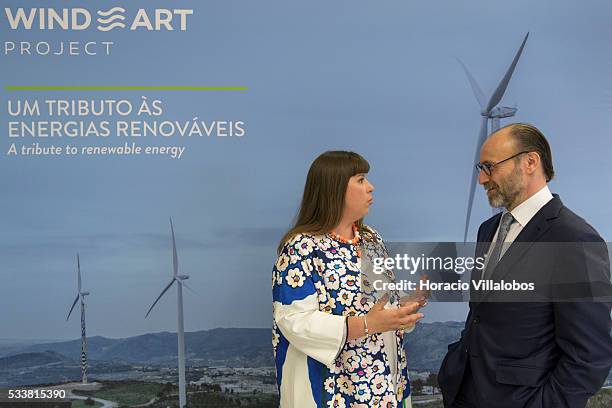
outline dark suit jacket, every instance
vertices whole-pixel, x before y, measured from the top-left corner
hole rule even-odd
[[[612,366],[612,349],[610,303],[599,301],[552,301],[557,286],[552,284],[545,291],[546,301],[518,302],[495,302],[495,294],[486,293],[470,303],[470,310],[460,340],[450,345],[440,370],[438,379],[446,407],[452,406],[460,388],[466,366],[469,362],[478,398],[478,406],[484,408],[580,408],[585,406],[588,398],[600,389]],[[610,288],[610,265],[606,246],[599,234],[581,218],[564,206],[556,195],[526,225],[492,272],[491,279],[510,281],[515,278],[524,279],[525,271],[552,279],[558,276],[552,265],[562,265],[583,281],[592,280],[594,275],[605,287]],[[482,223],[479,229],[476,256],[482,256],[486,253],[500,221],[501,213]],[[580,245],[572,245],[555,256],[545,257],[533,255],[535,243],[545,242],[576,243],[596,243],[587,249],[580,249]],[[529,267],[539,262],[537,268]]]

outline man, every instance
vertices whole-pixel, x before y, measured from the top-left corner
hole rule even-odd
[[[550,193],[547,184],[554,176],[551,151],[548,142],[539,130],[531,125],[518,123],[506,126],[489,137],[482,146],[479,164],[479,183],[485,188],[489,202],[494,207],[503,207],[505,212],[494,216],[481,225],[478,232],[476,256],[485,256],[486,264],[480,278],[494,282],[518,280],[523,281],[531,277],[552,283],[544,301],[532,302],[508,301],[508,292],[504,302],[494,301],[500,292],[480,293],[471,299],[469,313],[460,340],[450,345],[438,376],[446,408],[580,408],[585,406],[589,397],[600,389],[612,366],[612,340],[610,336],[610,304],[602,301],[585,301],[584,285],[566,285],[565,289],[581,289],[575,296],[583,301],[567,301],[572,295],[555,300],[564,279],[571,283],[578,277],[587,285],[595,280],[606,293],[610,285],[610,266],[606,247],[598,233],[584,220],[565,207],[559,197]],[[543,257],[536,254],[537,243],[561,243],[570,245],[556,255]],[[559,264],[566,272],[559,273]],[[574,276],[563,276],[567,271]],[[562,282],[555,287],[555,280]]]

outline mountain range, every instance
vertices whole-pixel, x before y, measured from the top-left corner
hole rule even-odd
[[[37,343],[31,340],[20,342],[0,339],[0,387],[5,386],[56,383],[75,379],[80,377],[80,340]],[[175,368],[177,356],[177,337],[175,333],[160,332],[119,339],[114,339],[98,336],[88,338],[89,371],[93,376],[102,375],[112,378],[123,372],[128,379],[134,373],[158,370],[163,367]],[[187,366],[198,367],[224,366],[229,367],[274,367],[271,343],[271,330],[267,328],[220,328],[209,330],[185,333]],[[464,326],[463,322],[418,323],[413,332],[406,335],[404,346],[407,352],[409,369],[413,371],[437,372],[450,344],[458,339]],[[612,371],[608,379],[608,384],[612,384]]]
[[[187,356],[187,364],[200,366],[221,365],[237,367],[261,367],[274,365],[271,343],[271,329],[220,328],[209,330],[185,333],[185,344]],[[134,363],[157,365],[175,364],[177,349],[177,333],[161,332],[120,339],[114,339],[98,336],[88,338],[88,357],[90,362],[95,361]],[[456,322],[436,323],[419,323],[413,332],[407,335],[405,343],[409,358],[410,369],[431,371],[437,370],[449,344],[457,339],[464,323]],[[80,356],[80,339],[76,340],[28,345],[21,348],[13,346],[9,355],[0,356],[0,371],[11,369],[21,364],[31,364],[36,365],[40,362],[55,360],[79,362]]]

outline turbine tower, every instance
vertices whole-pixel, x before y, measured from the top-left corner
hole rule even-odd
[[[173,254],[173,274],[172,279],[157,298],[147,312],[145,317],[146,319],[154,307],[161,298],[176,281],[177,285],[177,294],[178,328],[177,332],[178,342],[178,357],[179,379],[179,407],[181,408],[185,407],[186,403],[185,367],[184,327],[182,287],[186,284],[182,282],[190,277],[187,275],[178,275],[178,258],[172,220],[170,217],[170,222],[172,238]]]
[[[474,163],[478,162],[481,147],[488,136],[500,128],[500,119],[514,116],[517,110],[516,107],[497,106],[501,100],[504,94],[528,39],[529,31],[525,36],[520,47],[515,55],[513,60],[508,69],[495,90],[487,100],[482,90],[463,62],[459,61],[467,76],[475,96],[481,108],[481,125],[477,142]],[[464,241],[466,243],[477,180],[478,174],[475,170],[472,173],[468,202],[464,234]],[[489,133],[489,121],[491,121],[491,129]]]
[[[85,297],[91,293],[89,292],[82,291],[82,287],[80,267],[80,262],[79,255],[77,252],[77,263],[78,285],[78,292],[76,297],[71,307],[66,320],[67,322],[75,306],[80,298],[81,316],[81,358],[82,380],[82,384],[87,384],[87,340],[86,336],[85,313]]]

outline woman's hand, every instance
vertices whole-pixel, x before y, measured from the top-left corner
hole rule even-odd
[[[413,291],[408,295],[400,298],[400,304],[401,306],[405,305],[409,303],[417,302],[420,304],[419,309],[427,305],[427,300],[431,295],[430,290],[424,290],[420,289],[421,285],[418,286],[420,287]],[[420,283],[428,280],[428,276],[423,274],[420,278]]]
[[[367,318],[368,328],[370,333],[380,333],[388,331],[410,329],[415,325],[417,321],[425,316],[417,311],[422,307],[420,302],[406,302],[401,304],[399,308],[389,309],[384,308],[388,300],[387,294],[377,302],[367,314]]]
[[[421,313],[417,313],[421,306],[420,302],[408,302],[402,305],[398,308],[389,309],[385,309],[385,306],[388,301],[389,296],[385,295],[373,306],[366,316],[357,316],[348,318],[348,340],[352,340],[361,337],[365,336],[365,319],[367,319],[367,325],[369,334],[380,333],[388,331],[403,330],[410,329],[415,325],[417,321],[425,316]]]

